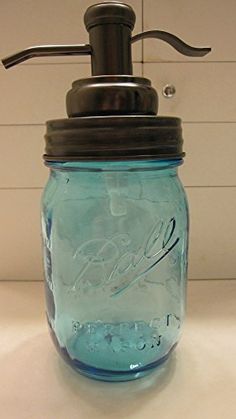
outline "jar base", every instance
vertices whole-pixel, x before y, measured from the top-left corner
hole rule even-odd
[[[109,370],[97,368],[86,364],[82,362],[77,359],[72,359],[69,354],[66,348],[60,346],[56,336],[52,328],[50,326],[50,333],[53,341],[58,352],[65,362],[71,366],[75,371],[89,378],[101,381],[116,382],[129,381],[139,379],[144,377],[150,374],[167,360],[172,352],[175,348],[178,342],[174,343],[174,344],[166,354],[157,360],[149,364],[139,368],[135,368],[135,370],[120,371],[116,370]]]
[[[175,344],[166,355],[161,358],[155,362],[144,367],[133,371],[116,371],[99,369],[88,365],[84,364],[77,360],[68,359],[64,360],[75,370],[79,373],[89,378],[101,381],[113,382],[117,382],[130,381],[142,378],[154,372],[160,366],[165,362],[166,362],[174,348],[175,348],[176,344]]]

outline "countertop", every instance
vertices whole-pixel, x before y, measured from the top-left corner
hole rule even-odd
[[[189,281],[188,292],[188,309],[181,342],[167,363],[148,377],[133,382],[119,383],[107,383],[94,381],[79,375],[61,361],[52,344],[48,333],[44,310],[43,284],[39,282],[0,282],[0,329],[1,333],[0,358],[1,383],[0,396],[0,419],[96,419],[100,418],[151,419],[155,418],[170,419],[236,419],[236,280]]]

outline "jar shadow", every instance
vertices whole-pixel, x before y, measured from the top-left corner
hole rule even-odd
[[[93,380],[79,374],[66,364],[59,358],[55,366],[55,372],[59,381],[61,386],[66,386],[68,390],[74,394],[79,395],[87,405],[91,407],[97,411],[110,417],[119,417],[123,414],[127,417],[137,411],[147,403],[163,391],[169,384],[174,374],[176,367],[176,356],[173,352],[167,361],[146,377],[132,381],[122,382],[112,382],[114,383]]]

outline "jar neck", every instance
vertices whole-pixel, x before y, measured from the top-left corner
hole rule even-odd
[[[109,172],[116,171],[114,172],[145,171],[165,170],[167,169],[175,171],[177,167],[183,164],[183,159],[169,159],[167,160],[144,160],[122,161],[93,161],[59,162],[45,162],[45,165],[54,171],[87,171],[91,172],[93,171],[98,172],[102,171]]]

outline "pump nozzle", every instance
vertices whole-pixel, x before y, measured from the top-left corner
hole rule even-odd
[[[35,57],[55,56],[78,55],[91,55],[91,49],[90,45],[46,45],[42,46],[36,46],[28,48],[3,59],[2,60],[3,65],[7,69],[22,62]]]

